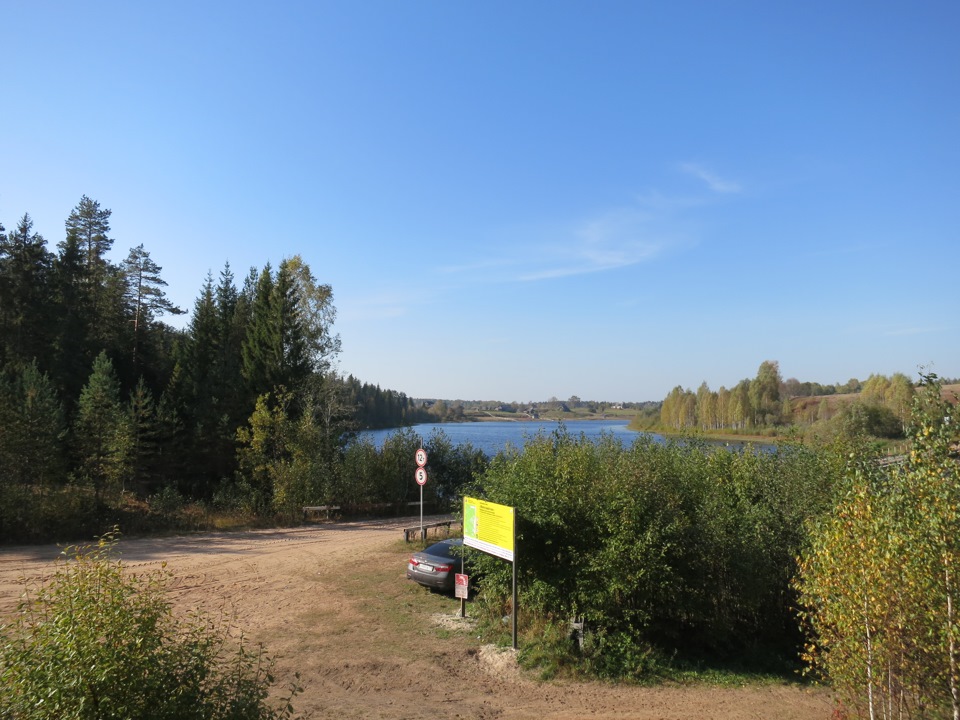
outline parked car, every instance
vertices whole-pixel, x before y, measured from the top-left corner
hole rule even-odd
[[[426,587],[448,591],[453,591],[455,584],[455,575],[461,572],[461,558],[462,538],[450,538],[436,543],[419,552],[415,552],[410,558],[407,566],[406,577]]]

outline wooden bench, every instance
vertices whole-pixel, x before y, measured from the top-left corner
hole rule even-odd
[[[323,513],[328,520],[332,511],[339,511],[341,508],[337,505],[325,505],[321,506],[304,506],[302,509],[304,522],[312,516],[316,516]]]
[[[404,540],[410,543],[411,537],[415,537],[419,534],[421,540],[426,540],[430,528],[446,528],[449,534],[451,524],[456,521],[448,520],[428,523],[425,523],[422,528],[418,525],[414,527],[403,528]]]

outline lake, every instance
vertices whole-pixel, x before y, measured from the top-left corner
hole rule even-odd
[[[535,437],[539,433],[548,435],[556,430],[560,424],[554,421],[535,421],[492,421],[436,424],[428,423],[415,425],[410,428],[426,442],[435,430],[442,431],[453,445],[468,443],[492,457],[509,445],[519,449],[523,447],[527,439]],[[626,420],[573,420],[562,424],[571,436],[578,438],[582,435],[588,438],[596,438],[605,433],[620,439],[624,446],[628,446],[642,433],[628,429]],[[386,438],[396,432],[396,428],[365,431],[360,436],[371,438],[379,448]],[[659,441],[663,439],[658,435],[650,435]]]

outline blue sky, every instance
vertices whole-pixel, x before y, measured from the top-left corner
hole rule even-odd
[[[784,377],[827,383],[927,368],[943,376],[960,377],[958,242],[960,238],[960,4],[953,2],[282,2],[5,2],[0,3],[4,61],[0,65],[0,220],[9,229],[27,211],[52,248],[64,237],[64,221],[84,193],[111,210],[115,261],[141,242],[162,269],[173,302],[191,310],[206,276],[229,262],[237,276],[298,253],[334,292],[343,372],[414,396],[527,401],[575,395],[596,400],[661,400],[674,385],[729,387],[776,359]]]

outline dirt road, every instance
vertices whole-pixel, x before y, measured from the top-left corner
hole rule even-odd
[[[596,719],[771,718],[778,720],[822,720],[831,716],[831,700],[825,693],[793,687],[715,688],[643,688],[596,683],[540,682],[518,670],[509,653],[501,654],[481,645],[469,626],[456,620],[458,601],[429,593],[406,580],[401,527],[418,524],[419,518],[407,520],[325,524],[293,529],[121,540],[119,548],[124,565],[135,571],[159,568],[163,561],[174,574],[170,592],[178,609],[201,608],[210,613],[227,612],[248,640],[262,641],[277,659],[276,674],[283,681],[299,671],[304,691],[293,701],[298,713],[315,718],[413,718]],[[0,615],[12,611],[23,588],[22,579],[37,580],[51,571],[58,547],[0,548]]]

